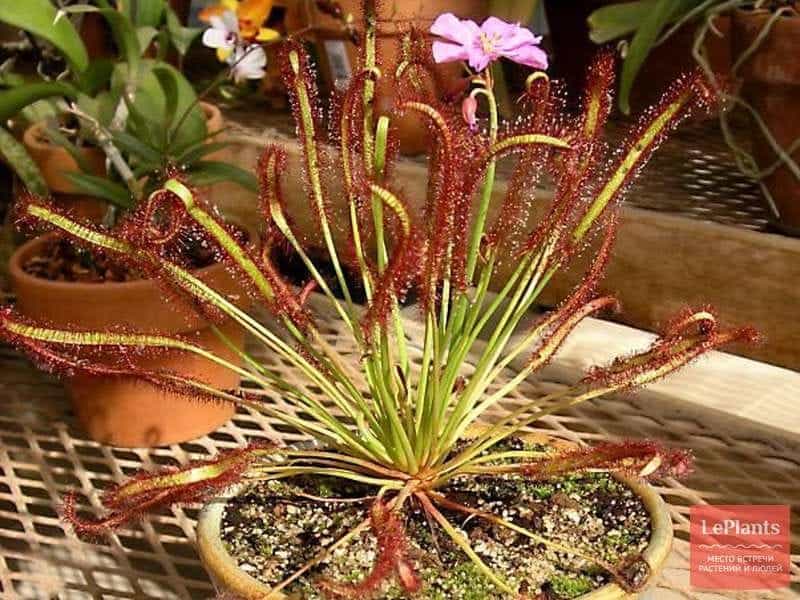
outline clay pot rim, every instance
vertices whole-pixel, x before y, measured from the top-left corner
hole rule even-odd
[[[37,121],[26,128],[23,134],[23,141],[24,145],[39,152],[46,153],[60,152],[67,153],[66,149],[59,145],[49,141],[43,131],[45,125],[45,121]],[[102,153],[102,150],[97,146],[84,146],[78,149],[83,153]]]
[[[48,241],[57,237],[57,233],[48,233],[29,240],[15,250],[9,261],[9,274],[12,281],[23,281],[30,287],[46,288],[53,287],[61,289],[69,288],[73,290],[94,291],[106,286],[112,286],[114,290],[130,291],[147,288],[160,283],[156,278],[146,278],[123,282],[107,281],[99,283],[60,281],[55,281],[37,277],[26,272],[23,268],[24,259],[30,258],[32,252]],[[226,267],[223,263],[220,262],[191,271],[201,279],[206,275],[210,275]]]
[[[204,566],[209,572],[214,582],[243,597],[253,597],[265,600],[291,600],[281,592],[275,593],[253,577],[241,570],[225,548],[221,540],[220,529],[223,510],[228,501],[224,498],[206,503],[199,515],[196,533],[198,552]],[[627,485],[643,502],[651,520],[651,537],[643,555],[651,569],[645,589],[656,581],[670,553],[674,536],[671,518],[666,504],[661,496],[652,486],[638,479],[615,475],[617,479]],[[621,600],[637,597],[638,593],[631,595],[616,583],[610,583],[581,596],[575,600]],[[526,440],[570,447],[575,446],[570,442],[542,434],[531,434],[520,436]],[[248,484],[241,484],[230,489],[227,497],[233,497],[242,491]],[[482,425],[474,425],[466,435],[487,429]]]
[[[212,123],[217,124],[220,130],[224,125],[224,118],[219,107],[215,104],[201,100],[199,104],[203,112],[209,131],[206,133],[215,133],[215,131],[210,131],[210,126]]]

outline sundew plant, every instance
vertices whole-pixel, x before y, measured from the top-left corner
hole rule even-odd
[[[137,378],[211,402],[228,402],[262,412],[320,442],[314,449],[255,444],[202,463],[138,476],[104,494],[107,515],[98,521],[77,515],[75,496],[67,496],[63,512],[79,532],[94,536],[162,505],[201,500],[239,481],[268,481],[304,475],[333,477],[374,487],[376,499],[369,518],[273,589],[278,592],[370,526],[380,544],[373,573],[358,583],[321,582],[330,595],[353,597],[371,593],[390,576],[411,594],[421,587],[403,537],[403,513],[412,505],[420,508],[502,592],[518,596],[518,590],[486,565],[445,513],[465,513],[600,565],[628,589],[634,587],[618,565],[603,564],[494,514],[477,511],[440,492],[453,479],[497,475],[543,480],[586,471],[616,472],[648,478],[684,474],[689,456],[648,441],[611,442],[569,451],[498,450],[497,446],[546,416],[605,395],[649,384],[719,346],[756,337],[750,328],[722,330],[709,308],[680,312],[651,347],[591,370],[580,383],[506,412],[479,433],[468,435],[489,410],[502,413],[501,399],[549,362],[570,333],[585,317],[616,307],[616,300],[596,291],[613,248],[623,192],[666,136],[693,110],[706,108],[713,98],[700,76],[687,76],[668,89],[659,105],[644,114],[623,145],[611,151],[600,136],[612,105],[614,56],[604,51],[590,67],[581,113],[570,115],[544,71],[546,59],[531,31],[492,18],[481,26],[446,14],[433,25],[433,49],[419,33],[408,36],[397,72],[386,72],[376,56],[375,2],[365,1],[366,29],[361,36],[362,65],[337,102],[330,132],[320,126],[323,114],[308,56],[301,45],[288,41],[283,51],[284,75],[297,124],[308,205],[316,218],[318,239],[336,276],[334,286],[310,257],[309,242],[296,231],[282,194],[288,152],[275,145],[265,150],[259,164],[260,204],[267,227],[261,243],[244,243],[181,178],[179,171],[112,231],[82,223],[42,199],[31,198],[19,208],[22,221],[51,227],[80,244],[161,279],[209,319],[231,318],[284,364],[290,364],[327,398],[326,404],[246,353],[238,365],[212,354],[189,339],[123,331],[75,331],[32,322],[5,308],[0,319],[2,333],[46,368],[60,373]],[[429,122],[433,140],[427,198],[420,214],[411,212],[391,172],[398,146],[393,140],[392,115],[377,117],[373,107],[375,81],[394,76],[403,92],[395,113],[416,112]],[[267,326],[189,271],[182,250],[188,237],[203,239],[242,281],[251,297],[268,307],[275,318]],[[128,356],[169,350],[198,355],[238,373],[248,386],[226,391],[168,372],[131,368]],[[522,117],[500,126],[489,64],[503,57],[532,67]],[[581,253],[594,253],[581,283],[561,304],[519,335],[514,335],[552,277]],[[358,362],[341,355],[323,339],[307,299],[312,290],[325,295],[359,350]],[[471,74],[471,88],[455,103],[439,102],[424,85],[434,61],[464,61]],[[424,327],[421,364],[410,361],[400,306],[413,288]],[[271,247],[290,245],[307,266],[311,281],[300,291],[290,285],[271,261]],[[497,161],[509,157],[517,159],[510,186],[497,211],[491,211]],[[278,410],[251,388],[277,391],[305,417]],[[533,210],[534,200],[547,208],[530,232],[512,230]],[[344,189],[348,219],[334,219],[333,196]],[[495,294],[488,289],[503,261],[514,266]],[[552,200],[535,199],[535,188],[546,177],[554,185]],[[527,363],[510,379],[499,379],[514,359],[527,356]],[[353,279],[364,289],[366,308],[353,302]],[[343,229],[350,243],[334,243],[334,233]],[[119,360],[101,359],[116,350]]]

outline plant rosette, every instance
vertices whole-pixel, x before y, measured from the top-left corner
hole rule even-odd
[[[664,501],[650,485],[637,477],[603,472],[528,482],[512,477],[491,477],[477,484],[454,481],[441,491],[476,510],[473,515],[454,509],[446,513],[472,542],[476,552],[508,580],[515,580],[528,590],[524,598],[607,600],[635,597],[656,580],[671,549],[673,534],[671,519]],[[234,597],[279,600],[356,597],[357,582],[366,580],[379,569],[381,545],[375,533],[367,530],[331,552],[326,551],[340,535],[368,517],[372,498],[356,484],[342,485],[325,478],[312,476],[268,485],[248,484],[236,486],[224,497],[207,503],[200,514],[196,540],[202,561],[221,594]],[[404,524],[410,562],[422,581],[417,597],[434,599],[461,598],[488,600],[510,597],[494,587],[454,545],[418,510],[409,510]],[[552,541],[579,547],[583,556],[576,556],[480,518],[478,510],[502,506],[504,518]],[[578,450],[574,444],[539,434],[529,434],[507,441],[507,452],[519,449],[566,452]],[[634,594],[614,582],[593,559],[598,556],[624,566],[626,576],[634,578],[637,590]],[[399,585],[388,580],[367,595],[389,599],[406,597]],[[279,592],[271,588],[306,564],[312,566]],[[337,594],[333,581],[347,582]]]

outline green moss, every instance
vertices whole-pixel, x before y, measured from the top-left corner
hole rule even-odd
[[[269,541],[264,540],[260,542],[259,547],[260,552],[263,556],[268,557],[272,557],[274,553],[274,549],[272,545]]]
[[[556,490],[554,486],[550,484],[532,483],[526,483],[524,493],[539,500],[547,500],[552,497]]]
[[[498,590],[472,562],[465,562],[460,564],[447,574],[445,578],[436,581],[435,587],[428,590],[428,597],[432,600],[451,600],[455,598],[462,600],[489,600],[498,597]],[[424,577],[427,581],[443,575],[437,571],[433,577]]]
[[[594,587],[589,577],[583,576],[555,575],[550,581],[551,586],[554,593],[559,599],[569,600],[576,598],[591,591]]]

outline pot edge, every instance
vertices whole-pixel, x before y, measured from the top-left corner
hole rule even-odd
[[[263,584],[240,569],[223,545],[220,533],[222,514],[228,498],[236,495],[248,484],[241,484],[231,488],[226,496],[206,503],[199,514],[196,532],[197,549],[204,567],[216,585],[222,586],[246,598],[257,598],[261,600],[294,600],[279,592],[272,592]],[[643,554],[651,569],[651,573],[645,588],[650,587],[658,577],[671,550],[674,536],[671,518],[666,503],[653,487],[643,481],[621,476],[615,476],[633,490],[642,500],[651,519],[651,535],[649,543]],[[581,596],[575,600],[622,600],[639,596],[627,592],[616,583],[610,583],[587,594]],[[562,443],[562,439],[545,436],[548,440]],[[537,434],[525,438],[542,439]]]

